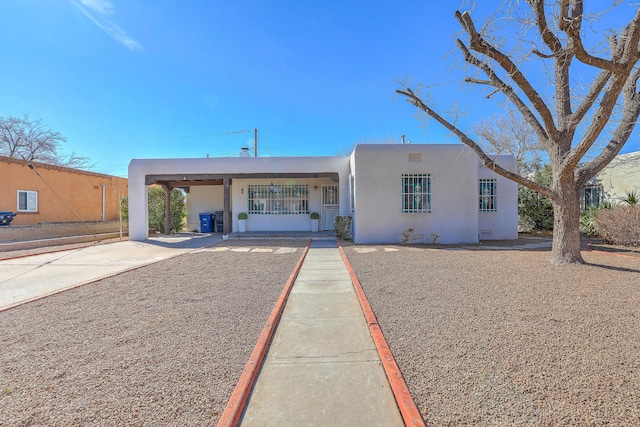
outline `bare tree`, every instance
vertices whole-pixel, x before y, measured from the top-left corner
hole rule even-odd
[[[517,19],[521,29],[518,34],[525,38],[530,32],[536,33],[527,56],[518,56],[495,41],[488,22],[479,32],[469,12],[456,12],[455,16],[462,27],[466,40],[455,41],[466,62],[483,77],[466,77],[465,82],[490,88],[489,99],[495,92],[504,95],[514,106],[533,130],[539,143],[549,155],[553,181],[550,186],[541,185],[522,175],[502,168],[470,137],[456,125],[439,114],[407,85],[397,92],[405,96],[410,103],[445,127],[476,152],[486,166],[503,176],[547,196],[552,200],[554,211],[554,237],[550,261],[555,264],[581,263],[579,222],[580,212],[580,193],[585,183],[609,163],[620,151],[631,135],[640,112],[640,97],[637,86],[639,76],[640,8],[635,8],[632,19],[618,31],[611,31],[605,52],[589,52],[597,46],[586,43],[584,23],[585,17],[583,0],[558,0],[545,4],[545,0],[526,0],[528,19]],[[542,71],[547,70],[547,81],[540,82],[540,71],[524,61],[532,59],[542,62]],[[524,6],[523,1],[503,2],[517,9]],[[550,81],[552,90],[548,98],[544,97]],[[536,47],[536,40],[542,44],[541,50]],[[590,78],[590,85],[580,84]],[[617,0],[611,8],[621,4]],[[511,16],[518,16],[510,9]]]
[[[22,159],[28,162],[35,161],[51,164],[77,168],[89,168],[88,159],[84,157],[80,157],[72,153],[67,157],[60,152],[60,145],[67,139],[59,133],[52,130],[43,124],[41,119],[33,121],[26,114],[21,118],[9,116],[0,118],[0,154],[10,157]]]
[[[478,143],[485,152],[490,155],[497,155],[508,154],[513,155],[517,162],[519,174],[525,176],[530,174],[535,166],[541,166],[543,148],[539,143],[533,130],[517,111],[508,108],[505,115],[496,115],[490,119],[484,120],[473,126],[473,130],[480,139]]]

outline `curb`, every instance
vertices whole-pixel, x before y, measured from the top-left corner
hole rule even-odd
[[[309,241],[301,257],[296,264],[279,297],[272,312],[265,325],[254,349],[229,400],[226,408],[218,422],[217,427],[234,427],[238,424],[246,405],[251,391],[256,380],[265,356],[291,290],[293,286],[311,245],[311,241]]]
[[[350,276],[368,325],[377,350],[403,420],[406,426],[426,426],[421,414],[412,398],[399,368],[383,334],[372,309],[368,301],[360,283],[343,249],[342,245],[338,242],[338,248],[341,254]]]

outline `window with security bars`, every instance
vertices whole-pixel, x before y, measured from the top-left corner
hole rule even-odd
[[[493,212],[497,211],[497,179],[479,179],[479,212]]]
[[[308,198],[309,190],[308,185],[267,184],[266,184],[258,184],[254,185],[248,185],[248,214],[309,214],[308,205]]]
[[[402,174],[402,213],[431,213],[431,178],[430,174]]]
[[[604,193],[602,183],[590,183],[584,187],[582,201],[582,210],[586,210],[593,206],[597,207],[601,205],[604,200]]]

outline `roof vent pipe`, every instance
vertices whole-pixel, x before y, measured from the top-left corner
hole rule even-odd
[[[249,152],[249,148],[247,147],[241,147],[241,150],[239,154],[239,157],[251,157],[251,155]]]

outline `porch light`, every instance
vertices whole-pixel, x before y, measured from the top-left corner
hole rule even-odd
[[[244,189],[242,186],[241,191],[242,196],[244,193]]]
[[[271,181],[270,185],[269,186],[269,190],[273,192],[275,187],[274,186],[273,182]]]

